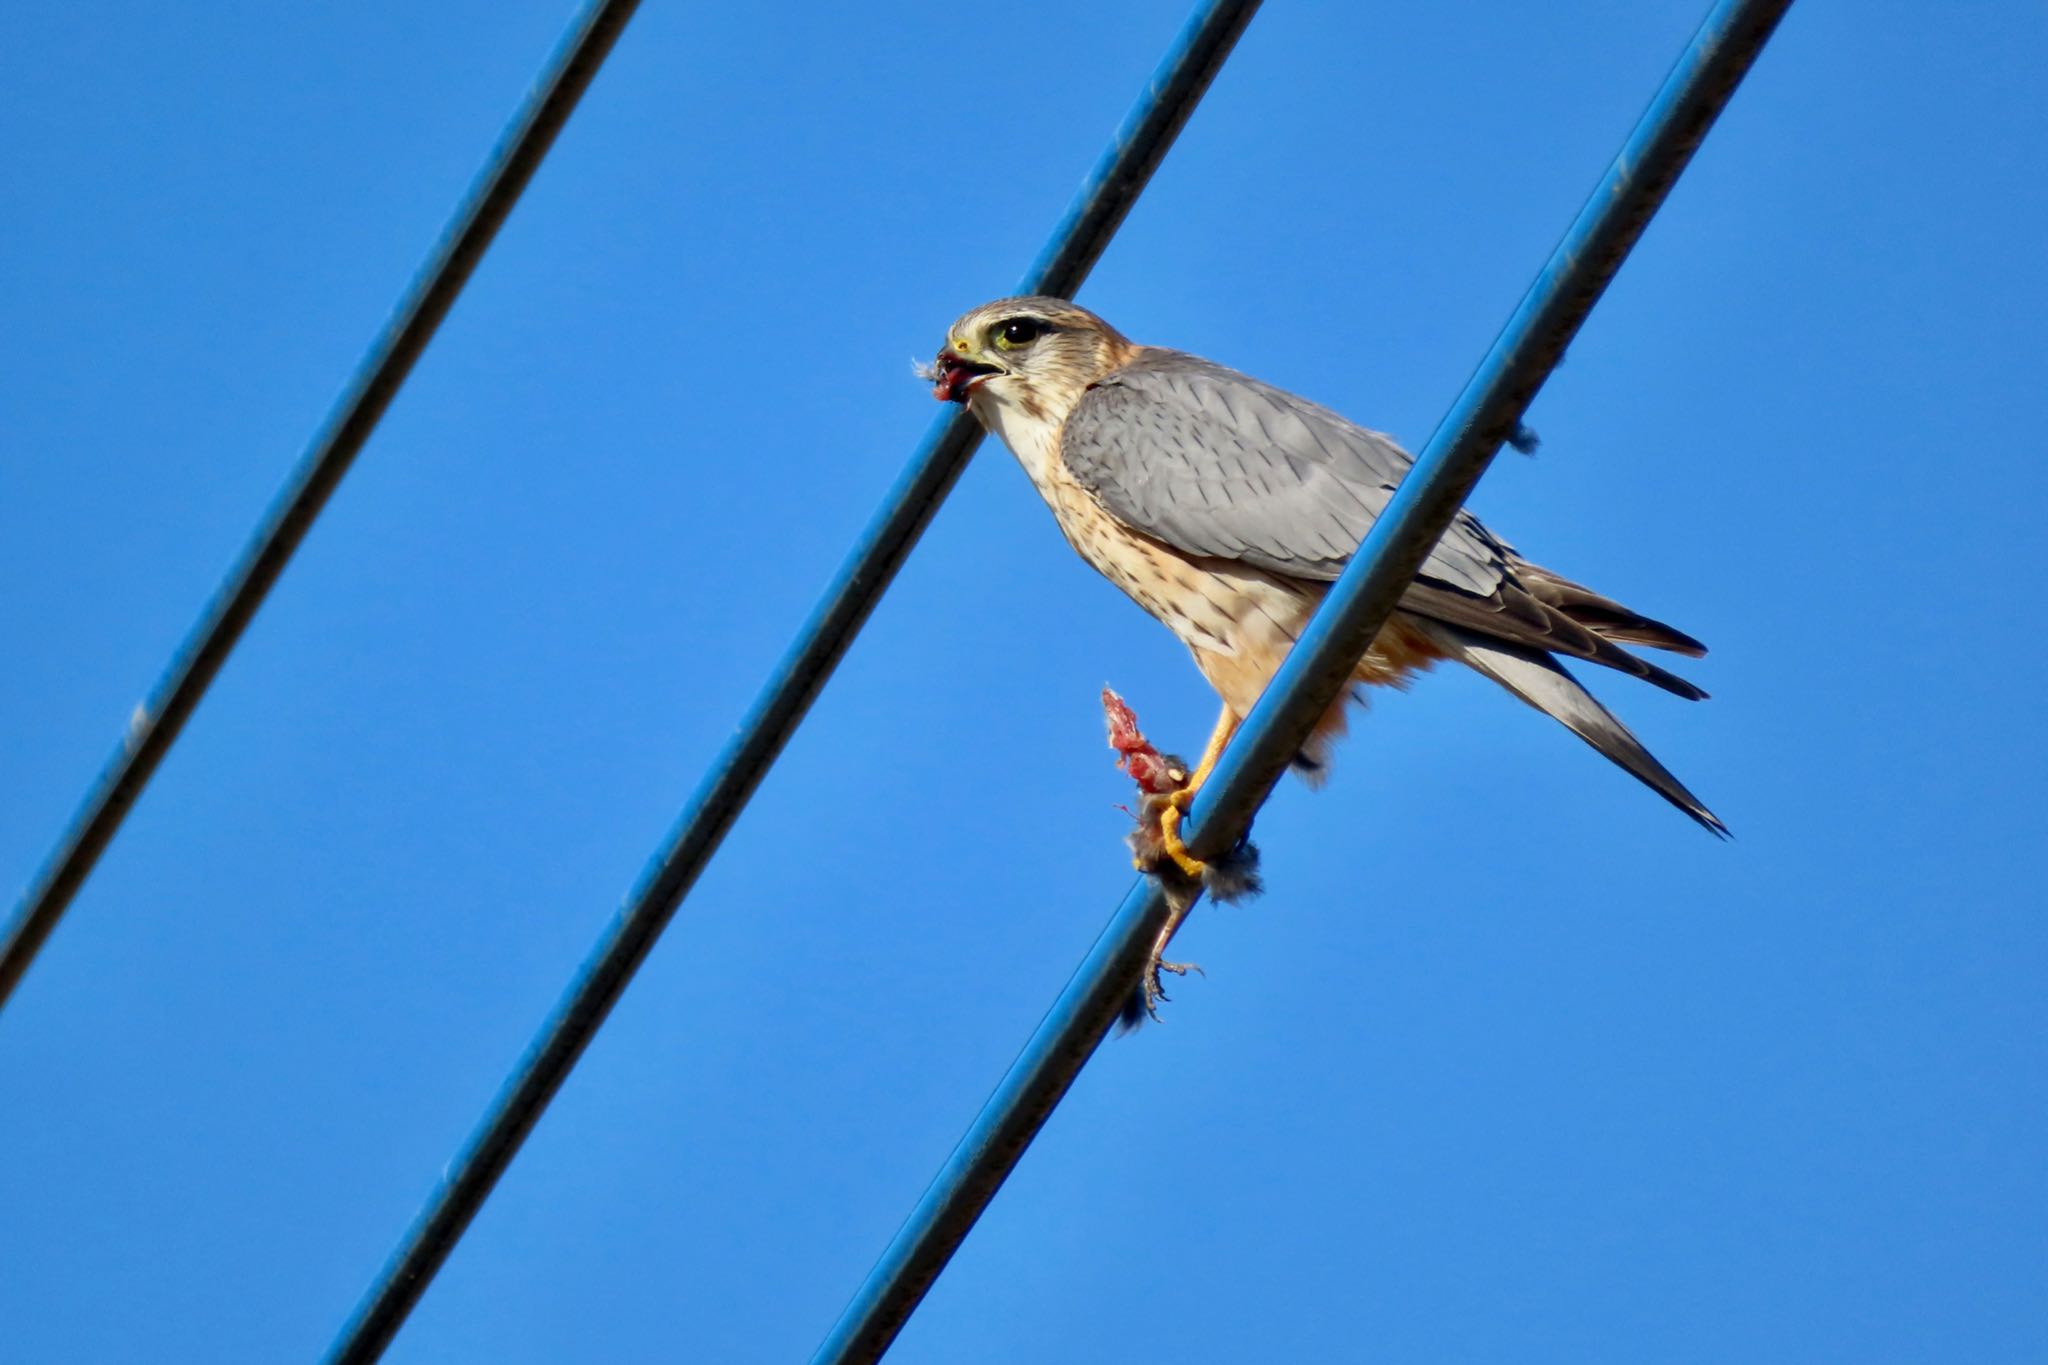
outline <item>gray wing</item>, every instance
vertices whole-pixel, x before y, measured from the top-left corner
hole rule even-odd
[[[1124,525],[1188,555],[1242,562],[1283,576],[1319,581],[1335,580],[1413,462],[1390,437],[1359,427],[1327,409],[1223,366],[1184,353],[1150,349],[1088,390],[1061,430],[1060,456],[1075,479]],[[1402,599],[1403,609],[1527,646],[1557,651],[1622,669],[1685,696],[1702,696],[1696,688],[1620,649],[1573,617],[1578,598],[1669,635],[1674,643],[1642,636],[1639,641],[1697,653],[1697,642],[1523,562],[1473,516],[1461,510]]]
[[[1279,574],[1321,581],[1335,580],[1411,465],[1411,457],[1387,436],[1360,427],[1324,408],[1220,365],[1178,352],[1151,350],[1091,388],[1062,429],[1061,456],[1073,474],[1123,523],[1189,554],[1242,561]],[[1510,549],[1463,511],[1423,566],[1422,577],[1478,596],[1493,594],[1507,575]]]

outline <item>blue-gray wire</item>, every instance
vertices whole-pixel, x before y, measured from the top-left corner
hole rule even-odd
[[[1194,803],[1187,842],[1197,857],[1213,859],[1236,844],[1282,771],[1344,683],[1410,581],[1528,405],[1789,6],[1791,0],[1721,0],[1710,12],[1597,187],[1240,730]],[[1128,893],[1098,940],[812,1358],[812,1365],[852,1365],[880,1358],[1022,1155],[1130,997],[1170,911],[1161,884],[1142,878]]]
[[[954,415],[936,420],[741,722],[733,739],[708,771],[656,854],[330,1349],[332,1362],[366,1362],[378,1358],[494,1186],[793,732],[982,438],[972,418]],[[1080,287],[1258,7],[1257,0],[1206,0],[1189,20],[1019,287],[1027,292],[1069,295]]]
[[[501,135],[498,145],[290,477],[144,703],[137,709],[123,740],[19,903],[0,938],[0,1006],[4,1006],[120,826],[438,328],[633,13],[639,0],[597,0],[582,13]]]

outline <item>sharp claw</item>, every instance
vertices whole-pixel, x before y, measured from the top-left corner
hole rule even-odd
[[[1156,1006],[1162,1002],[1171,1002],[1164,988],[1161,973],[1168,973],[1183,977],[1191,971],[1198,975],[1207,975],[1198,964],[1170,962],[1160,958],[1155,958],[1146,972],[1143,981],[1143,1001],[1147,1014],[1156,1022],[1160,1017]]]

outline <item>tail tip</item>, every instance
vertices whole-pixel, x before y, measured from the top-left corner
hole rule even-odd
[[[1725,842],[1732,842],[1734,838],[1732,831],[1721,819],[1705,806],[1695,803],[1681,807],[1693,820],[1717,838]]]

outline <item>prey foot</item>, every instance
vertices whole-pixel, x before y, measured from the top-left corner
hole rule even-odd
[[[1142,1001],[1145,1014],[1155,1021],[1159,1018],[1157,1004],[1169,999],[1163,987],[1162,972],[1184,977],[1190,970],[1198,975],[1207,975],[1198,964],[1170,962],[1156,956],[1144,975],[1142,983]]]

